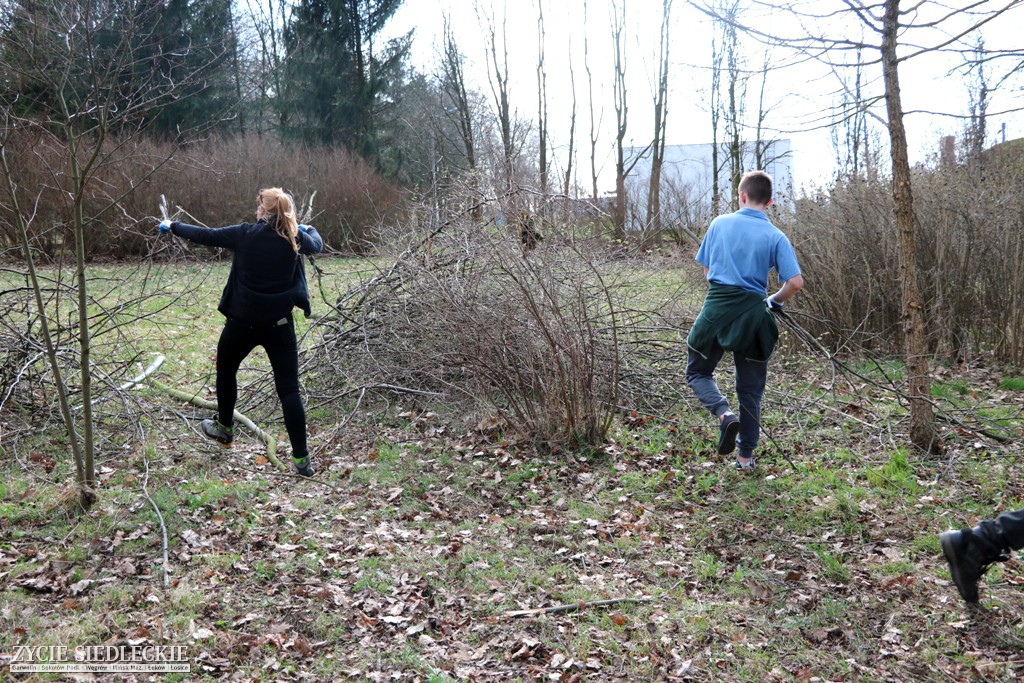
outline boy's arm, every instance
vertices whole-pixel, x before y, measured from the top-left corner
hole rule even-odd
[[[793,296],[804,287],[804,281],[801,274],[797,274],[784,282],[781,288],[774,294],[768,297],[777,303],[782,304]]]
[[[244,233],[243,225],[239,225],[216,229],[204,228],[176,221],[171,224],[171,233],[195,243],[222,248],[235,248],[241,239]]]
[[[776,303],[781,304],[791,298],[804,287],[804,283],[794,249],[788,239],[780,233],[780,238],[777,244],[774,266],[780,278],[788,276],[779,290],[768,298]]]

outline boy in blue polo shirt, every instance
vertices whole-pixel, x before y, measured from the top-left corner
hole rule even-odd
[[[741,470],[751,470],[755,465],[754,451],[759,443],[760,408],[767,377],[767,362],[778,339],[778,329],[771,310],[782,310],[782,305],[802,288],[804,283],[793,248],[787,237],[767,219],[765,211],[772,202],[773,186],[771,177],[763,171],[752,171],[744,175],[739,185],[739,211],[713,219],[694,260],[703,265],[709,288],[704,304],[687,338],[688,351],[687,382],[705,408],[719,419],[718,454],[727,455],[739,448],[735,467]],[[739,417],[734,413],[713,379],[713,374],[725,351],[732,351],[735,364],[736,390],[740,408]],[[768,274],[774,267],[783,286],[773,295],[767,296]]]

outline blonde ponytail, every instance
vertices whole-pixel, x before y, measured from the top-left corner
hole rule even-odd
[[[285,192],[280,188],[268,188],[260,191],[259,195],[264,209],[266,213],[274,216],[274,228],[276,232],[290,243],[294,252],[298,254],[299,248],[296,238],[298,230],[298,223],[295,205],[290,195]]]

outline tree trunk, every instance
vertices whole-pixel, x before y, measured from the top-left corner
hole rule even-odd
[[[572,102],[566,167],[564,177],[563,190],[563,224],[567,224],[569,219],[569,201],[572,176],[574,169],[575,143],[576,116],[577,110],[577,98],[574,73],[570,59],[569,66],[569,70],[572,98]]]
[[[730,169],[731,207],[734,211],[739,209],[739,193],[738,189],[743,171],[742,146],[740,136],[740,128],[737,95],[736,91],[738,82],[737,67],[730,65],[730,79],[728,91],[729,99],[729,151]],[[733,53],[732,58],[736,58]]]
[[[76,277],[78,301],[79,345],[81,373],[81,396],[83,403],[82,454],[84,467],[78,482],[80,504],[86,510],[95,500],[95,458],[91,384],[91,340],[89,324],[87,285],[85,262],[85,241],[83,209],[85,174],[78,161],[78,141],[71,122],[65,128],[73,191],[72,217],[76,260]],[[58,96],[66,121],[73,121],[61,92]],[[104,136],[100,135],[95,142],[98,150],[102,145]]]
[[[505,191],[510,190],[514,185],[514,158],[511,117],[509,95],[509,82],[507,36],[506,25],[507,17],[502,17],[502,56],[499,60],[496,30],[493,17],[488,18],[488,37],[490,41],[491,64],[494,69],[494,75],[491,81],[492,94],[495,100],[496,109],[502,145],[502,160],[505,177]]]
[[[545,57],[545,34],[543,10],[542,4],[538,3],[538,63],[537,67],[538,89],[538,110],[539,174],[541,195],[546,198],[548,191],[547,125],[546,74],[544,65]]]
[[[597,131],[595,121],[593,86],[593,76],[589,59],[589,45],[586,28],[587,22],[587,2],[584,0],[584,64],[587,74],[590,129],[590,164],[591,198],[595,203],[598,198],[597,173],[596,151],[597,139]]]
[[[626,173],[623,143],[627,131],[628,113],[628,102],[626,94],[626,73],[625,48],[623,37],[625,26],[625,0],[621,0],[621,14],[617,3],[613,3],[613,18],[612,35],[614,47],[614,66],[613,91],[616,116],[616,192],[613,210],[613,239],[617,242],[624,242],[625,238],[626,195],[625,186]]]
[[[482,215],[480,203],[476,201],[478,180],[475,147],[475,137],[473,119],[473,110],[466,91],[463,65],[464,59],[458,48],[450,23],[445,20],[445,33],[444,54],[442,64],[442,87],[447,94],[457,114],[460,133],[469,173],[469,183],[474,203],[471,209],[471,215],[474,221],[479,221]]]
[[[910,408],[910,439],[915,446],[930,452],[939,451],[930,396],[929,365],[923,305],[920,294],[911,177],[898,76],[897,37],[899,26],[899,0],[885,0],[881,52],[889,126],[893,178],[892,183],[895,222],[898,236],[899,269],[902,294],[902,313]]]
[[[28,228],[18,203],[16,185],[7,161],[5,145],[0,144],[0,167],[9,192],[13,210],[14,219],[18,225],[19,237],[24,254],[24,258],[39,317],[40,325],[48,362],[53,376],[62,418],[64,422],[76,470],[76,479],[81,507],[87,510],[96,500],[95,491],[84,484],[87,479],[84,460],[66,386],[61,371],[46,312],[46,307],[42,297],[42,290],[35,267],[28,235]]]
[[[652,243],[659,244],[662,231],[660,200],[661,177],[665,154],[667,114],[667,93],[668,89],[670,22],[671,0],[663,0],[663,11],[659,46],[658,73],[658,86],[655,101],[654,137],[652,143],[652,161],[648,192],[647,211],[647,226],[652,234]]]

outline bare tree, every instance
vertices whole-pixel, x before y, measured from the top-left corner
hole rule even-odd
[[[80,420],[67,408],[69,379],[59,371],[57,354],[46,324],[42,325],[49,361],[60,395],[61,411],[74,456],[80,504],[87,508],[95,499],[95,448],[92,390],[94,368],[92,337],[95,313],[91,310],[86,263],[86,244],[92,224],[148,178],[131,178],[131,188],[110,194],[95,177],[99,168],[120,162],[157,113],[204,76],[203,66],[190,73],[181,68],[170,73],[160,73],[160,60],[183,60],[186,55],[159,55],[160,41],[154,32],[161,5],[111,5],[80,0],[48,7],[44,4],[8,6],[0,70],[18,77],[0,85],[0,99],[5,115],[0,139],[1,173],[22,238],[22,249],[30,272],[34,271],[28,228],[33,216],[16,198],[22,190],[18,168],[9,164],[5,154],[12,135],[27,129],[39,138],[34,150],[49,167],[50,176],[64,200],[64,216],[74,253],[79,377]],[[105,205],[95,214],[86,214],[86,201],[98,197]],[[196,50],[206,49],[213,57],[224,45],[194,46]],[[151,173],[167,161],[157,158],[149,163]],[[43,322],[49,312],[40,306],[38,314]],[[38,279],[32,278],[38,301]],[[183,130],[181,141],[189,134]]]
[[[844,73],[836,73],[841,87],[840,100],[836,107],[831,130],[832,142],[835,150],[837,172],[838,176],[857,177],[866,173],[868,178],[872,178],[876,170],[872,162],[868,129],[868,114],[872,101],[867,98],[864,89],[865,72],[862,48],[856,48],[853,63],[849,68],[854,71],[850,78]]]
[[[471,185],[475,193],[477,182],[477,168],[476,137],[474,121],[474,110],[467,92],[464,71],[465,58],[458,48],[450,23],[446,17],[445,23],[444,44],[440,77],[441,87],[446,99],[446,111],[455,115],[466,162]],[[474,202],[473,219],[480,219],[480,208]]]
[[[668,116],[667,100],[668,88],[669,62],[670,20],[672,0],[663,0],[658,55],[658,73],[654,107],[654,134],[652,142],[652,158],[647,201],[647,214],[646,225],[652,230],[656,240],[660,238],[662,229],[661,212],[661,177],[665,156],[666,132]]]
[[[495,18],[489,14],[483,14],[482,19],[487,33],[490,58],[488,65],[488,78],[495,104],[497,121],[501,139],[505,189],[512,187],[514,175],[514,161],[516,154],[509,90],[509,77],[506,23],[508,18],[503,15],[501,20],[500,43]]]
[[[987,136],[987,114],[990,96],[989,86],[986,70],[984,40],[978,37],[973,51],[969,53],[966,59],[970,75],[969,86],[969,118],[965,134],[965,142],[968,157],[976,163],[980,163]]]
[[[628,122],[628,102],[627,95],[625,30],[626,18],[626,0],[613,0],[611,5],[612,11],[611,24],[613,47],[613,92],[616,123],[615,151],[616,155],[616,177],[615,204],[612,212],[614,240],[621,241],[625,240],[626,204],[627,200],[625,181],[628,173],[624,151],[624,143]]]
[[[584,0],[584,63],[587,75],[588,85],[589,116],[590,166],[591,197],[595,202],[598,198],[597,175],[598,177],[596,150],[601,118],[595,123],[595,110],[593,85],[594,81],[590,62],[589,49],[589,41],[587,35],[587,15],[588,3]]]
[[[284,47],[280,40],[280,27],[287,24],[288,0],[245,0],[250,28],[259,52],[251,57],[255,62],[251,89],[255,94],[255,127],[250,127],[260,135],[273,129],[279,130],[288,125],[288,110],[279,94],[284,93],[283,73]]]
[[[716,27],[712,34],[711,75],[711,82],[709,94],[709,105],[712,133],[711,159],[712,205],[712,215],[717,217],[721,212],[721,197],[720,174],[721,170],[719,138],[720,122],[722,114],[721,95],[722,56],[721,39],[719,33],[721,27],[723,35],[725,23],[716,19]]]
[[[538,50],[537,73],[538,99],[538,120],[537,118],[539,151],[538,158],[540,189],[542,195],[546,196],[548,192],[548,154],[547,101],[545,59],[545,34],[543,8],[542,2],[538,1],[537,5],[538,11]]]
[[[766,130],[766,123],[772,106],[766,104],[765,98],[770,67],[770,51],[765,51],[761,69],[758,74],[760,78],[758,92],[758,102],[757,115],[755,123],[755,134],[753,154],[755,169],[765,169],[771,161],[770,154],[772,144],[770,140],[765,140]]]
[[[744,57],[740,54],[739,35],[736,24],[739,13],[739,0],[732,0],[726,5],[727,19],[724,26],[724,55],[727,79],[726,126],[730,175],[730,202],[734,211],[739,208],[738,188],[744,169],[744,144],[741,131],[743,124],[746,97],[747,77],[744,67]]]
[[[572,101],[570,117],[570,125],[568,137],[568,147],[567,158],[562,191],[565,198],[565,212],[567,213],[574,166],[575,152],[575,140],[577,105],[577,99],[575,77],[575,73],[572,64],[572,47],[570,42],[568,47],[569,57],[568,61],[569,67],[570,85],[572,97]]]
[[[243,66],[239,36],[240,34],[240,24],[239,17],[240,9],[236,6],[231,6],[229,10],[231,18],[231,30],[235,37],[232,47],[232,69],[235,88],[235,96],[236,102],[241,103],[243,100]],[[236,120],[238,133],[245,135],[245,114],[240,110],[237,115]]]
[[[917,247],[910,167],[900,90],[897,48],[900,25],[899,0],[885,0],[882,27],[881,53],[889,126],[893,177],[892,188],[895,205],[895,218],[899,244],[901,289],[906,361],[911,402],[910,427],[911,441],[921,447],[932,451],[936,441],[934,417],[930,400],[929,364],[924,309],[920,294],[920,286],[917,262]]]

